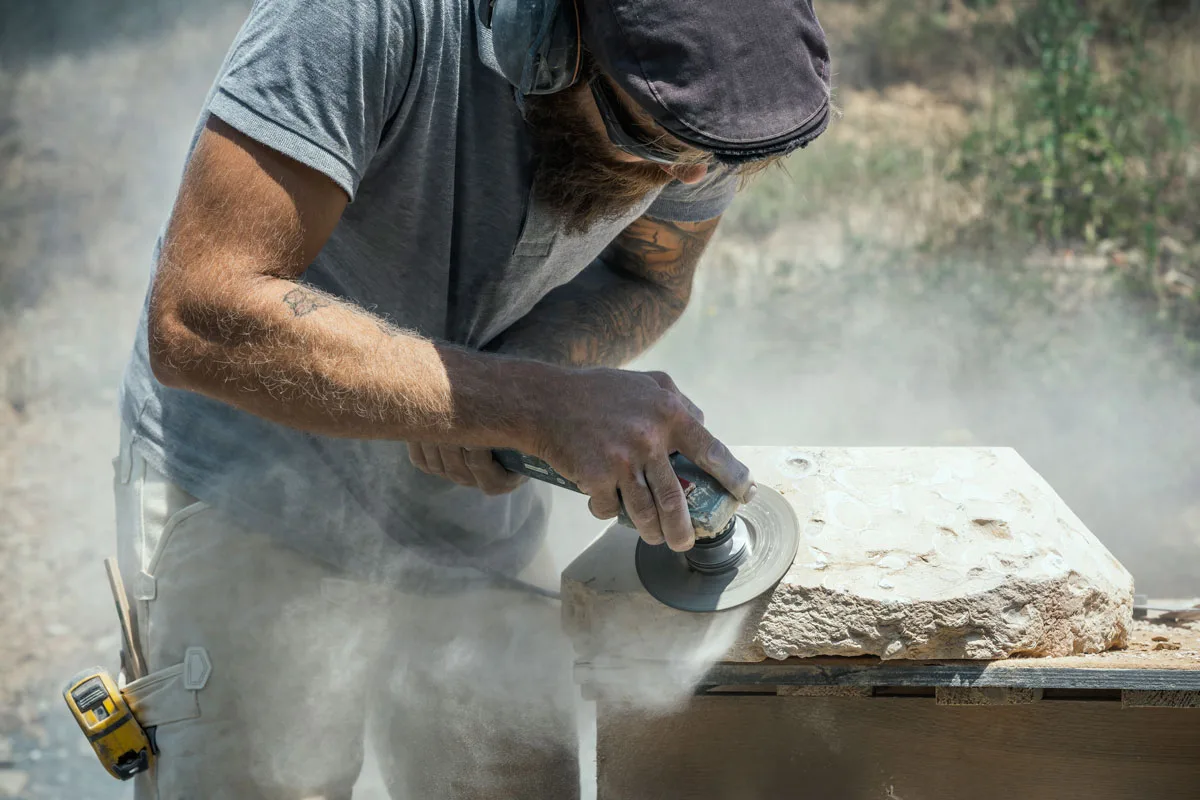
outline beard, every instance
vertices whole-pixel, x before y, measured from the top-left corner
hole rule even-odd
[[[673,177],[653,163],[623,161],[615,157],[615,149],[605,135],[596,131],[584,111],[584,99],[579,94],[589,92],[585,84],[581,83],[567,90],[556,94],[525,97],[525,117],[533,145],[535,178],[534,199],[563,218],[568,233],[584,234],[598,221],[616,219],[642,201],[649,193],[671,183]]]

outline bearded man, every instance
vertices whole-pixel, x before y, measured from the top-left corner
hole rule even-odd
[[[697,262],[743,176],[806,144],[825,129],[829,114],[829,66],[824,36],[808,0],[257,0],[222,65],[200,117],[174,205],[155,250],[154,274],[121,392],[122,446],[115,462],[119,564],[134,612],[136,653],[146,672],[127,687],[158,746],[156,767],[138,777],[137,798],[349,798],[370,740],[395,798],[571,798],[579,794],[570,664],[544,566],[549,487],[522,481],[495,462],[492,448],[512,448],[542,458],[583,489],[597,518],[613,518],[624,507],[645,541],[685,551],[695,539],[682,489],[668,458],[682,452],[745,502],[755,490],[748,470],[704,427],[702,415],[666,375],[620,369],[665,333],[686,308]]]

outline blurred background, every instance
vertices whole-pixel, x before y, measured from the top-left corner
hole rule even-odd
[[[684,320],[637,367],[666,369],[704,410],[714,432],[733,445],[999,445],[1017,448],[1137,578],[1138,591],[1162,598],[1200,596],[1200,214],[1200,3],[1196,0],[817,0],[831,44],[841,118],[815,144],[749,186],[731,210],[703,266],[696,297]],[[60,704],[59,684],[77,669],[98,662],[114,668],[119,639],[100,560],[113,549],[110,459],[116,448],[115,392],[145,288],[153,239],[167,215],[201,100],[249,4],[244,0],[5,0],[0,6],[0,572],[0,798],[125,798],[129,789],[106,777]],[[564,501],[557,535],[564,562],[601,529]]]

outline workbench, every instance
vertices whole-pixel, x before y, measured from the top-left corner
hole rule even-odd
[[[682,556],[647,574],[662,586],[689,587],[697,607],[672,605],[649,591],[637,566],[638,532],[613,524],[569,564],[562,574],[563,624],[575,647],[577,683],[596,706],[598,800],[1152,800],[1200,800],[1200,621],[1182,622],[1190,603],[1138,601],[1132,577],[1034,469],[1009,448],[864,448],[736,447],[732,452],[791,509],[800,534],[795,554],[780,581],[746,603],[717,608],[722,578],[731,586],[741,565],[720,573],[701,570]],[[770,517],[786,533],[787,514]]]
[[[1089,655],[992,661],[882,661],[876,658],[815,658],[747,663],[728,661],[712,664],[692,695],[674,707],[650,712],[622,700],[610,690],[654,667],[644,662],[580,661],[576,679],[597,705],[597,800],[802,798],[928,800],[1044,800],[1152,800],[1156,798],[1200,798],[1200,623],[1166,624],[1151,618],[1135,621],[1132,641],[1125,649]]]

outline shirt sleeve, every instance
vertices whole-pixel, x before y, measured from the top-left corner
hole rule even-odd
[[[244,134],[331,177],[352,200],[412,77],[415,26],[410,5],[402,0],[257,0],[230,50],[209,103],[209,111]]]
[[[686,184],[676,181],[667,185],[647,210],[646,215],[659,220],[678,222],[702,222],[719,216],[725,212],[732,202],[737,191],[739,177],[731,170],[717,166],[705,178],[694,184]]]

